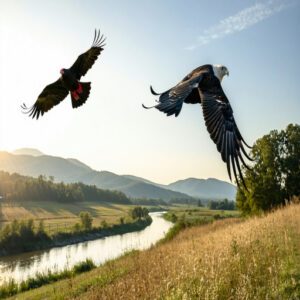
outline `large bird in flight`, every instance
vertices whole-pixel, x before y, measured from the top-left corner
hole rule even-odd
[[[104,48],[105,38],[100,33],[100,31],[95,30],[93,44],[89,50],[79,56],[73,65],[68,69],[61,69],[60,71],[61,77],[56,81],[46,86],[37,99],[33,106],[29,108],[24,104],[21,106],[25,113],[27,113],[33,118],[37,119],[46,112],[66,98],[69,93],[71,94],[72,108],[76,108],[84,104],[89,96],[91,87],[91,82],[80,82],[81,77],[84,76],[93,65]]]
[[[237,126],[233,116],[233,111],[229,102],[221,86],[221,82],[224,76],[229,74],[228,69],[222,65],[202,65],[191,72],[185,77],[175,86],[168,90],[160,94],[155,92],[152,87],[150,87],[152,94],[159,97],[158,104],[151,107],[143,106],[144,108],[148,109],[153,107],[163,112],[169,116],[173,115],[178,116],[184,103],[194,104],[201,103],[206,126],[211,138],[217,146],[217,150],[221,153],[222,160],[227,164],[227,169],[230,180],[232,180],[231,175],[232,168],[237,183],[239,186],[239,181],[237,176],[237,172],[247,190],[241,171],[241,163],[249,169],[242,155],[251,160],[245,150],[244,145],[250,148],[243,138]]]

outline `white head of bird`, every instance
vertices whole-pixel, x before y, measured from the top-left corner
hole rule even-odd
[[[219,79],[220,83],[225,75],[229,76],[229,72],[227,68],[223,65],[213,65],[213,67],[214,75]]]

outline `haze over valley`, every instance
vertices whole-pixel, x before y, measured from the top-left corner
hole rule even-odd
[[[153,182],[143,178],[131,175],[120,175],[107,171],[96,171],[79,160],[72,158],[64,158],[47,155],[36,149],[23,148],[15,150],[11,153],[3,151],[0,152],[0,169],[12,173],[18,173],[24,175],[36,177],[40,175],[53,176],[56,182],[62,181],[66,183],[79,182],[96,186],[103,189],[118,190],[124,192],[127,196],[135,198],[141,198],[162,199],[168,201],[172,199],[189,199],[193,197],[199,198],[205,200],[226,199],[233,200],[235,196],[236,190],[235,186],[226,182],[212,178],[206,179],[189,178],[177,181],[166,185]]]

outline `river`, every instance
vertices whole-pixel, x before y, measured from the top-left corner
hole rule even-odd
[[[61,247],[57,247],[45,250],[30,252],[16,255],[0,257],[0,285],[12,279],[16,282],[20,282],[30,277],[34,277],[38,272],[43,273],[49,270],[54,271],[61,271],[67,268],[71,268],[77,263],[83,261],[88,258],[92,260],[97,266],[102,264],[106,261],[117,257],[128,251],[135,249],[142,250],[148,248],[159,240],[164,237],[165,233],[172,227],[172,223],[162,218],[162,212],[150,213],[153,221],[150,225],[141,231],[112,236]]]

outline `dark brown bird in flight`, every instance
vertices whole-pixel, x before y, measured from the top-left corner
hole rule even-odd
[[[201,103],[206,126],[211,138],[217,146],[217,150],[221,153],[222,160],[227,164],[227,170],[231,181],[231,167],[238,185],[239,185],[237,173],[238,171],[239,177],[246,189],[247,188],[242,175],[241,168],[241,163],[249,169],[243,158],[242,153],[247,159],[252,160],[245,151],[244,145],[250,148],[243,138],[237,126],[233,116],[233,111],[229,102],[221,86],[221,82],[224,76],[229,74],[228,69],[222,65],[204,65],[197,68],[190,73],[181,81],[175,86],[165,92],[160,94],[155,92],[151,86],[150,88],[153,95],[159,96],[158,104],[151,107],[143,106],[144,108],[148,109],[153,107],[163,112],[169,116],[173,115],[178,116],[184,103],[194,104]]]
[[[80,82],[81,75],[83,77],[93,65],[104,48],[105,44],[105,38],[100,34],[100,30],[95,30],[93,44],[89,50],[79,56],[73,65],[68,69],[61,69],[60,71],[61,77],[56,81],[46,86],[39,96],[33,106],[29,108],[24,104],[21,106],[25,113],[32,117],[37,119],[46,112],[66,98],[69,93],[71,94],[72,107],[76,108],[84,104],[89,96],[91,87],[91,82]]]

